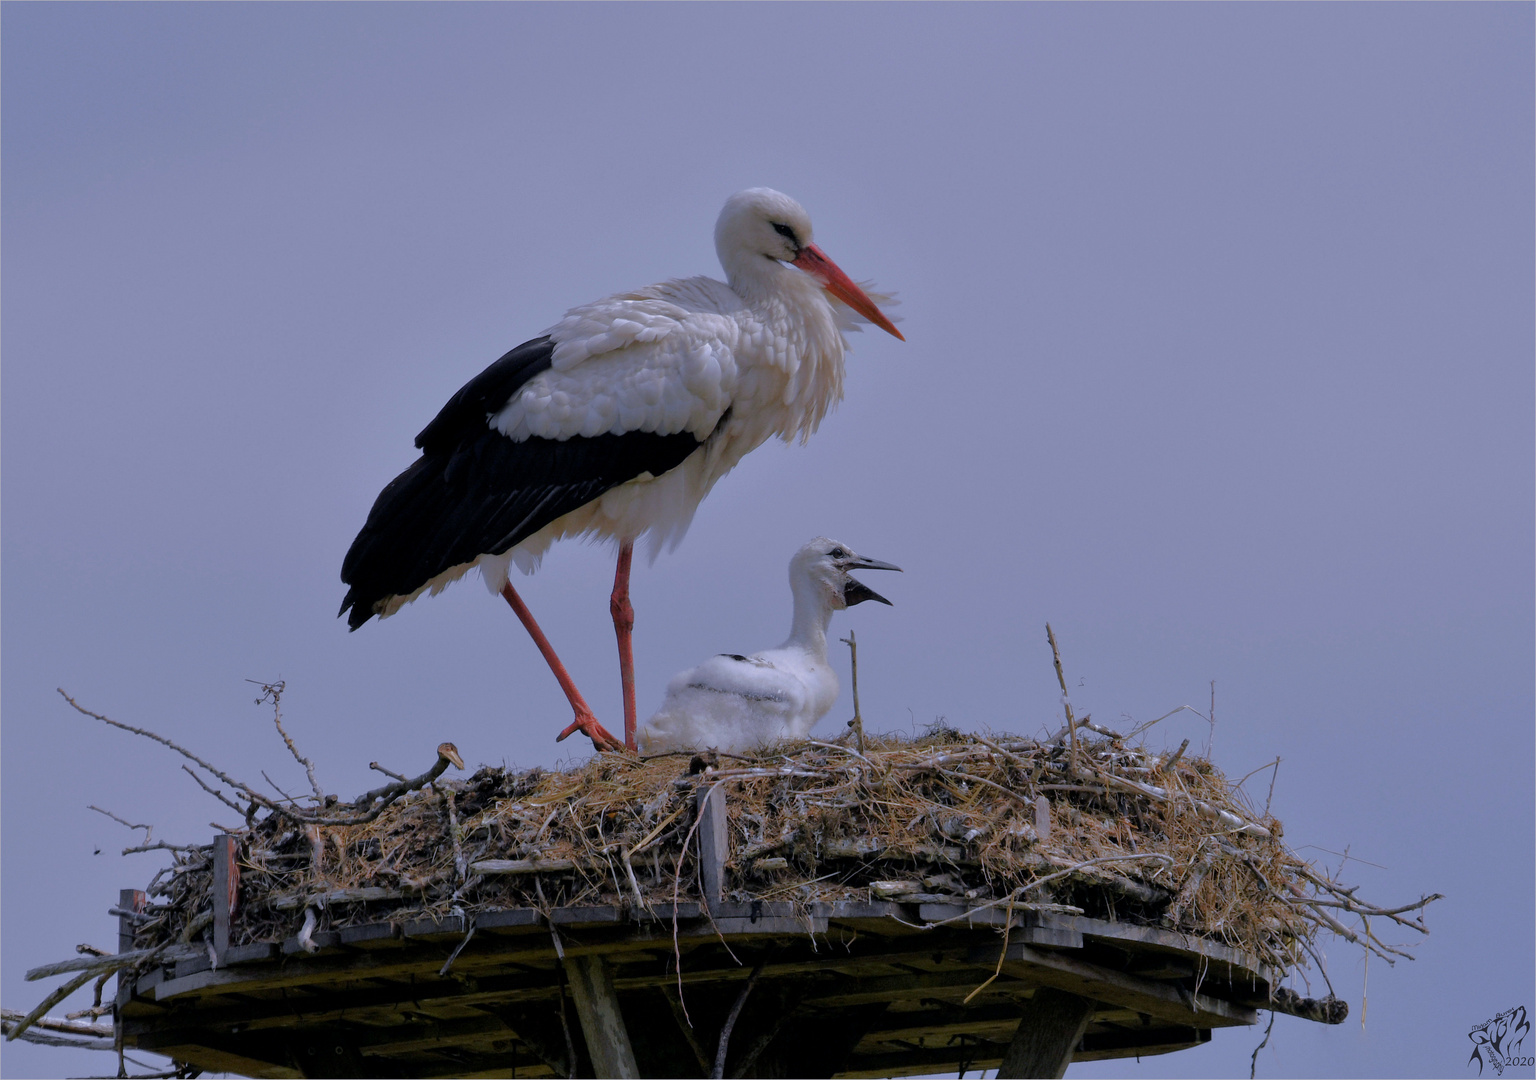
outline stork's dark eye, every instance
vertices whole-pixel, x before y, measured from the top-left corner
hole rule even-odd
[[[773,223],[772,226],[777,233],[786,238],[798,247],[798,241],[793,229],[786,225],[781,223]]]
[[[840,547],[836,547],[828,554],[835,559],[843,559],[848,557],[848,552]]]

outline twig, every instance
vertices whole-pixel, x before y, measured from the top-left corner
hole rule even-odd
[[[407,777],[381,766],[377,761],[369,762],[369,768],[373,770],[378,771],[398,781],[404,782],[408,782]]]
[[[47,1011],[95,977],[99,972],[94,969],[89,969],[67,981],[51,993],[36,1007],[7,1031],[5,1037],[7,1041],[13,1041],[47,1013]]]
[[[1206,720],[1206,716],[1188,705],[1181,705],[1153,720],[1144,723],[1133,728],[1126,738],[1132,738],[1160,722],[1173,716],[1183,711],[1189,711]]]
[[[16,1030],[18,1022],[25,1018],[20,1012],[13,1010],[3,1010],[3,1033],[7,1039],[14,1037],[26,1042],[41,1045],[91,1050],[110,1051],[114,1049],[113,1032],[110,1027],[104,1029],[91,1025],[78,1025],[47,1017],[39,1018],[26,1029]],[[72,1038],[42,1034],[37,1028],[49,1030],[64,1030],[89,1029],[89,1033],[81,1033]]]
[[[1241,788],[1247,779],[1259,772],[1264,770],[1273,768],[1277,769],[1280,762],[1280,757],[1278,756],[1273,762],[1267,763],[1258,767],[1246,774],[1232,786],[1234,789]]]
[[[1014,904],[1018,897],[1051,881],[1100,864],[1116,862],[1147,860],[1157,860],[1169,865],[1175,863],[1171,856],[1160,853],[1144,853],[1139,854],[1099,857],[1083,861],[1030,882],[1011,891],[1008,895],[971,908],[961,914],[944,919],[922,924],[925,929],[944,925],[971,917],[974,913],[1006,904]]]
[[[200,850],[196,845],[178,845],[162,841],[153,843],[124,848],[121,854],[141,853],[156,850],[164,850],[190,852]]]
[[[256,795],[248,786],[238,781],[173,741],[148,730],[113,720],[103,715],[87,709],[80,705],[61,687],[56,691],[74,708],[79,712],[109,725],[158,742],[187,758],[224,782],[249,795]],[[220,799],[243,814],[242,809],[225,799]],[[257,796],[259,801],[267,801],[261,797]],[[205,790],[212,791],[204,784]]]
[[[236,790],[251,802],[252,807],[242,807],[208,785],[189,768],[182,766],[204,790],[247,818],[256,805],[299,823],[329,825],[353,825],[370,823],[402,795],[431,783],[451,764],[463,769],[463,763],[452,743],[441,743],[438,748],[439,757],[433,767],[415,779],[396,783],[367,793],[351,804],[361,809],[380,799],[380,804],[362,815],[334,817],[297,811],[272,800],[239,781],[173,741],[148,730],[119,722],[85,708],[61,688],[57,691],[77,711],[112,726],[156,741],[182,755]]]
[[[454,865],[461,883],[466,879],[466,862],[462,845],[462,831],[458,818],[453,790],[443,787],[442,793],[446,808],[454,859]]]
[[[375,800],[381,800],[380,805],[359,817],[330,820],[320,819],[308,819],[320,824],[362,824],[372,821],[388,806],[404,794],[427,785],[443,773],[450,763],[462,770],[464,766],[456,748],[452,743],[445,742],[438,746],[438,759],[430,770],[413,779],[405,780],[370,791],[353,801],[352,805],[360,809],[368,807]]]
[[[1260,1052],[1268,1043],[1275,1021],[1276,1012],[1272,1010],[1270,1021],[1266,1028],[1263,1039],[1254,1050],[1251,1057],[1250,1080],[1255,1080],[1256,1074],[1257,1059]]]
[[[476,933],[476,925],[474,915],[468,915],[468,927],[464,936],[446,960],[439,972],[439,978],[447,976],[454,962]]]
[[[150,840],[152,835],[152,826],[145,824],[133,824],[112,813],[94,805],[89,804],[87,808],[106,816],[130,829],[144,829],[146,841]]]
[[[1186,738],[1181,743],[1178,749],[1164,765],[1165,770],[1171,771],[1184,754],[1187,749],[1190,741]]]
[[[753,969],[743,988],[738,995],[723,1025],[719,1039],[712,1071],[710,1075],[713,1080],[722,1080],[724,1073],[730,1035],[747,998],[763,970],[764,961],[760,960]]]
[[[865,751],[864,731],[859,702],[858,685],[856,636],[853,630],[850,630],[849,636],[841,640],[849,646],[851,655],[852,691],[854,710],[854,718],[847,723],[854,731],[858,748],[858,755],[863,759]]]
[[[223,795],[223,793],[212,788],[187,766],[183,764],[181,768],[188,773],[201,788],[225,805],[244,815],[247,810]]]
[[[1075,777],[1077,769],[1078,745],[1075,722],[1056,640],[1051,625],[1046,623],[1048,639],[1052,652],[1054,665],[1062,695],[1061,699],[1065,714],[1070,744],[1068,771],[1069,777]]]
[[[280,795],[291,804],[297,805],[298,801],[283,789],[262,769],[261,774],[271,787]]]
[[[694,821],[685,837],[680,849],[675,869],[672,910],[672,924],[675,966],[677,977],[678,1003],[690,1027],[692,1026],[684,998],[681,974],[681,962],[677,911],[681,878],[689,844],[693,839],[703,815],[696,813]],[[684,806],[689,805],[685,799]]]
[[[1213,678],[1210,682],[1210,708],[1208,716],[1209,730],[1207,745],[1205,750],[1206,758],[1209,759],[1213,751],[1214,739],[1214,729],[1216,724],[1215,711],[1215,688],[1216,682]]]
[[[40,1017],[31,1025],[41,1029],[70,1034],[111,1039],[114,1033],[112,1025],[102,1025],[83,1023],[68,1019],[62,1020],[50,1017]],[[26,1017],[18,1010],[4,1009],[0,1011],[0,1019],[17,1023]]]
[[[835,743],[830,743],[808,738],[804,740],[808,744],[828,749],[836,750],[856,757],[871,765],[875,764],[865,756],[861,749],[857,750]]]
[[[280,702],[286,685],[282,680],[270,683],[247,679],[246,681],[260,687],[263,694],[254,702],[259,705],[270,699],[274,710],[274,723],[287,748],[298,763],[304,766],[311,787],[317,801],[323,804],[325,800],[325,793],[316,780],[313,762],[299,754],[293,741],[284,728],[282,722]]]
[[[996,967],[992,975],[972,991],[962,1000],[961,1005],[966,1006],[989,985],[1001,975],[1002,967],[1007,957],[1008,944],[1012,925],[1015,896],[1011,892],[1008,898],[1008,907],[1005,914],[1003,930],[1003,938]]]

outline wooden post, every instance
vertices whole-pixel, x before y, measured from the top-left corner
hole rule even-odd
[[[1094,1010],[1094,1001],[1048,987],[1039,987],[1025,1006],[1021,1020],[996,1074],[997,1078],[1062,1078],[1083,1035]]]
[[[724,785],[717,783],[700,789],[697,796],[699,821],[698,826],[702,889],[705,907],[714,907],[724,900],[724,865],[728,845],[727,818]]]
[[[568,956],[563,960],[579,1019],[596,1076],[608,1078],[638,1078],[640,1074],[615,991],[611,968],[600,955]]]
[[[213,913],[213,940],[216,964],[222,965],[230,944],[230,926],[238,890],[239,871],[236,858],[235,837],[228,834],[221,834],[215,837],[213,845],[214,862],[211,894]]]
[[[121,889],[119,896],[118,907],[120,911],[138,913],[143,911],[147,905],[147,896],[144,891],[132,889]],[[133,951],[135,946],[134,935],[134,920],[126,915],[119,915],[118,953]],[[127,1003],[131,999],[133,977],[131,969],[121,969],[117,976],[116,1000],[120,1006]]]

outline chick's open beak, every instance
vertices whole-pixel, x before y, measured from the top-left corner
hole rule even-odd
[[[849,577],[843,591],[845,606],[850,607],[867,600],[873,600],[893,607],[891,602],[862,583]],[[844,570],[865,569],[887,570],[901,572],[901,568],[891,563],[862,556],[855,556],[844,565]]]

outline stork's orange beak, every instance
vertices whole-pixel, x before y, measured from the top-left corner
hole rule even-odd
[[[851,279],[814,244],[807,244],[793,261],[793,265],[819,279],[827,291],[875,325],[901,340],[906,340],[895,326]]]

